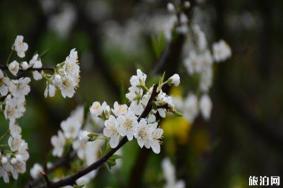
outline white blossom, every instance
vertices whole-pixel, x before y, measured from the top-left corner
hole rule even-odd
[[[169,83],[173,84],[173,86],[178,86],[180,83],[180,78],[179,74],[175,74],[173,75],[168,79]]]
[[[138,101],[133,101],[130,105],[128,111],[130,111],[134,113],[134,114],[138,116],[141,115],[144,110],[144,108],[143,104],[136,102]]]
[[[130,101],[139,101],[141,98],[144,92],[143,93],[143,89],[140,88],[135,86],[132,86],[131,88],[130,86],[128,90],[130,91],[126,94],[126,98]]]
[[[173,101],[171,96],[168,96],[165,92],[161,91],[160,91],[157,96],[156,101],[156,102],[158,106],[169,105],[167,106],[172,107],[174,106]]]
[[[101,105],[99,102],[95,101],[95,103],[94,101],[90,108],[90,112],[93,118],[102,117],[100,116],[105,116],[106,119],[110,114],[111,111],[110,106],[104,101]]]
[[[136,129],[135,133],[135,137],[137,140],[138,144],[142,149],[144,145],[146,148],[150,148],[151,134],[150,126],[147,123],[146,119],[142,118],[139,123]]]
[[[10,81],[8,77],[5,77],[1,69],[0,72],[0,92],[1,96],[6,96],[8,93],[8,86]]]
[[[25,61],[24,60],[21,64],[21,69],[23,70],[27,70],[29,68],[29,64]]]
[[[183,110],[183,114],[185,118],[186,118],[191,122],[193,122],[196,117],[197,117],[199,110],[198,105],[198,101],[196,96],[192,94],[189,94],[186,98],[184,102]]]
[[[3,166],[0,166],[0,177],[2,176],[3,179],[5,183],[8,183],[9,181],[9,172],[10,172],[12,168],[10,164],[8,162],[4,164],[1,165]]]
[[[84,159],[85,157],[85,153],[86,147],[89,137],[88,138],[89,132],[85,130],[81,130],[79,133],[78,139],[74,140],[73,144],[72,145],[73,149],[77,152],[77,154],[80,159]]]
[[[63,131],[65,138],[70,139],[75,139],[78,135],[81,129],[83,121],[84,110],[83,107],[79,107],[74,111],[72,112],[70,117],[68,117],[65,121],[61,122],[61,127]]]
[[[99,102],[95,101],[96,102],[93,102],[90,108],[90,112],[93,116],[97,117],[101,115],[103,111],[101,104]]]
[[[210,88],[212,84],[213,78],[213,72],[212,68],[210,68],[205,71],[201,73],[200,78],[200,83],[199,85],[201,86],[199,86],[202,92],[208,92],[208,91]]]
[[[180,20],[181,24],[187,24],[188,22],[188,16],[187,18],[186,14],[182,13],[180,15]]]
[[[4,113],[5,118],[10,120],[10,122],[14,122],[17,119],[23,116],[23,114],[25,111],[25,101],[24,97],[13,97],[12,95],[8,95],[5,99],[4,104],[5,102],[5,106]]]
[[[63,133],[62,131],[58,131],[58,135],[52,136],[51,139],[51,144],[53,145],[53,149],[52,154],[54,156],[61,157],[63,155],[64,147],[66,142],[66,138],[65,138]]]
[[[121,115],[122,115],[126,114],[128,110],[128,106],[124,104],[120,105],[119,103],[115,101],[114,104],[114,108],[112,110],[113,114],[117,117]]]
[[[20,98],[25,96],[30,93],[30,88],[29,84],[31,80],[29,80],[31,79],[27,77],[23,77],[17,80],[11,80],[11,82],[9,82],[9,90],[14,97],[18,97]]]
[[[223,40],[221,40],[213,44],[213,56],[215,61],[218,62],[224,61],[230,57],[231,57],[232,53],[230,48],[228,44]]]
[[[21,138],[21,131],[22,131],[20,126],[19,126],[16,124],[10,123],[9,125],[10,135],[14,138]]]
[[[30,171],[30,174],[33,179],[34,179],[38,178],[43,171],[43,167],[39,164],[38,163],[34,164]]]
[[[130,111],[128,111],[127,114],[120,116],[117,119],[118,125],[119,123],[118,130],[121,136],[127,136],[128,140],[132,140],[136,130],[137,124],[138,126],[137,118],[134,113],[133,113]]]
[[[35,54],[32,58],[29,63],[29,67],[30,66],[37,69],[40,68],[42,68],[42,63],[40,58],[38,54]]]
[[[171,3],[167,3],[167,10],[172,13],[176,12],[175,11],[175,6]]]
[[[109,143],[111,147],[111,148],[115,148],[119,143],[120,139],[120,135],[118,131],[118,123],[117,119],[113,116],[111,115],[108,120],[105,121],[105,128],[103,129],[103,133],[105,136],[110,138],[110,142]]]
[[[18,57],[22,58],[25,57],[25,52],[26,52],[28,48],[28,44],[23,41],[24,39],[25,38],[21,35],[17,35],[17,36],[14,43],[13,48],[17,53]]]
[[[146,82],[147,75],[144,73],[139,69],[137,69],[136,75],[134,75],[130,78],[130,82],[131,86],[137,86],[135,87],[140,86],[146,85],[145,84],[145,80]]]
[[[159,128],[157,128],[157,123],[153,123],[155,124],[150,124],[151,127],[152,125],[151,139],[150,143],[150,147],[151,147],[154,153],[159,154],[160,152],[160,141],[162,137],[163,133],[163,129]]]
[[[186,8],[190,8],[191,5],[189,1],[185,1],[184,4],[185,9]]]
[[[158,123],[148,123],[146,119],[142,118],[139,123],[136,129],[135,136],[136,140],[137,138],[138,145],[142,148],[144,145],[146,148],[150,148],[151,147],[155,154],[156,152],[156,154],[160,153],[160,140],[162,136],[163,132],[164,131],[160,128],[157,128]]]
[[[65,61],[61,64],[57,65],[57,74],[53,75],[52,84],[61,91],[61,93],[64,98],[67,97],[73,97],[75,91],[78,86],[80,79],[80,68],[78,64],[78,55],[76,50],[72,49],[70,52],[69,56],[66,57]],[[60,79],[56,78],[60,77]]]
[[[19,63],[15,60],[11,62],[8,66],[8,68],[12,75],[16,76],[20,68],[20,67]]]
[[[205,70],[210,69],[213,61],[211,54],[209,50],[206,50],[201,53],[196,53],[195,51],[191,51],[188,58],[185,59],[185,65],[189,74],[197,73],[201,73],[207,71]]]
[[[47,84],[45,89],[44,92],[44,96],[46,97],[50,96],[48,97],[54,97],[56,92],[56,87],[52,84]]]
[[[43,78],[41,73],[38,71],[33,71],[32,73],[34,80],[41,80]]]
[[[207,94],[203,95],[202,96],[199,103],[201,104],[199,104],[200,108],[200,111],[203,117],[207,120],[210,118],[212,107],[212,102],[210,98]]]

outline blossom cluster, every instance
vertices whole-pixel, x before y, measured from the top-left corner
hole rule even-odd
[[[45,96],[54,96],[55,94],[56,88],[60,89],[63,97],[73,97],[75,90],[79,83],[79,73],[78,56],[76,50],[72,49],[69,55],[64,62],[56,65],[56,68],[53,69],[51,68],[52,73],[45,72],[42,66],[42,62],[39,55],[37,54],[34,55],[29,62],[23,60],[20,64],[17,60],[14,60],[8,64],[7,68],[14,78],[19,78],[15,79],[10,78],[8,72],[3,72],[5,71],[4,67],[0,69],[0,78],[1,82],[0,89],[0,94],[2,98],[5,98],[1,108],[5,110],[4,111],[5,118],[9,120],[13,124],[15,120],[23,116],[23,114],[25,111],[25,96],[29,94],[30,90],[30,86],[29,85],[32,80],[28,77],[21,77],[20,71],[32,71],[32,75],[34,80],[41,80],[42,78],[46,78],[47,86],[45,90]],[[26,52],[28,48],[28,44],[23,41],[23,36],[19,35],[16,39],[12,49],[15,50],[19,58],[24,58]]]
[[[55,95],[56,89],[60,90],[63,97],[69,97],[69,98],[73,97],[76,88],[78,87],[80,79],[80,68],[78,64],[78,55],[76,50],[72,49],[70,52],[69,56],[67,56],[64,62],[56,65],[55,72],[54,74],[45,74],[45,75],[47,82],[47,86],[44,93],[45,97],[49,96],[52,97]]]
[[[55,157],[63,157],[70,149],[75,152],[77,159],[82,162],[84,166],[88,166],[97,161],[104,145],[108,143],[106,140],[109,140],[110,147],[113,148],[117,147],[122,137],[126,137],[130,141],[136,139],[140,147],[152,148],[153,152],[158,153],[160,152],[160,144],[163,132],[158,126],[159,119],[165,117],[167,112],[174,112],[175,110],[172,98],[162,91],[162,87],[165,85],[170,85],[177,86],[180,82],[180,77],[176,74],[172,76],[166,81],[160,80],[159,85],[155,85],[149,88],[146,85],[147,75],[138,69],[137,74],[132,76],[130,79],[130,86],[125,97],[129,100],[129,104],[120,104],[115,101],[112,108],[105,102],[101,103],[94,101],[89,110],[90,120],[96,120],[91,122],[102,122],[103,124],[101,131],[94,130],[92,124],[87,121],[88,117],[84,118],[84,107],[79,107],[65,120],[61,122],[60,129],[57,134],[51,137],[51,143],[53,147],[52,154]],[[75,181],[79,185],[85,185],[95,176],[97,171],[95,170]],[[36,163],[31,169],[30,172],[31,176],[35,179],[39,177],[44,170],[42,166]],[[145,117],[141,116],[150,103],[151,108],[150,111]],[[48,162],[47,168],[52,168],[53,164]],[[157,95],[151,99],[154,93]]]
[[[5,183],[9,183],[9,176],[11,175],[14,179],[18,179],[18,175],[25,172],[26,170],[26,162],[29,158],[28,147],[27,143],[22,139],[21,132],[21,128],[17,125],[12,123],[9,127],[11,135],[10,136],[8,140],[8,144],[10,151],[5,153],[0,152],[0,160],[1,158],[0,165],[0,177],[2,177]]]
[[[9,122],[9,127],[8,150],[1,150],[0,155],[0,177],[3,177],[4,181],[8,183],[10,174],[15,179],[17,179],[19,173],[24,173],[26,170],[26,162],[29,158],[28,147],[27,143],[22,139],[21,130],[16,121],[23,116],[26,110],[26,97],[31,91],[30,83],[32,78],[36,80],[46,79],[48,85],[46,89],[51,97],[50,90],[51,86],[50,82],[54,83],[54,87],[60,88],[63,97],[72,97],[79,82],[79,70],[77,52],[73,49],[70,54],[63,63],[59,64],[54,68],[44,68],[40,56],[36,54],[28,61],[23,60],[26,56],[28,48],[28,44],[24,41],[24,37],[18,34],[12,47],[11,53],[7,60],[7,65],[0,65],[0,86],[1,108],[5,117]],[[26,75],[29,71],[33,74],[30,77]],[[15,51],[16,57],[12,56]],[[56,78],[56,82],[52,81]],[[10,61],[12,57],[14,60]],[[49,73],[50,70],[53,73]],[[53,93],[55,94],[55,88]],[[5,137],[4,133],[3,137]]]
[[[191,90],[184,99],[181,97],[174,97],[174,102],[178,110],[180,110],[188,121],[193,122],[199,113],[200,112],[205,120],[209,120],[212,108],[212,102],[208,94],[210,89],[212,85],[213,77],[213,64],[226,61],[232,54],[231,50],[228,44],[223,40],[213,43],[211,50],[209,47],[206,35],[201,29],[200,25],[196,23],[197,18],[192,17],[190,21],[187,17],[184,10],[190,8],[188,1],[183,4],[177,3],[168,3],[167,6],[169,12],[179,16],[179,22],[177,19],[175,22],[176,27],[176,31],[183,31],[179,32],[187,36],[188,40],[187,39],[185,45],[185,49],[183,52],[183,63],[187,71],[188,75],[198,78],[198,85],[196,91],[197,94],[194,94]]]
[[[189,52],[184,55],[184,64],[186,68],[189,75],[199,75],[200,78],[199,87],[202,92],[207,93],[212,85],[213,73],[213,63],[223,62],[228,59],[231,55],[231,50],[227,43],[223,39],[213,44],[212,50],[208,49],[207,40],[205,34],[200,28],[201,27],[196,24],[192,26],[192,30],[191,37],[196,39],[194,43],[190,42],[187,44]]]
[[[57,134],[51,137],[51,143],[53,147],[52,155],[59,158],[64,156],[62,155],[70,155],[70,148],[71,146],[71,151],[75,152],[75,153],[78,158],[78,160],[82,162],[84,166],[87,166],[98,160],[99,154],[101,149],[104,144],[104,140],[99,138],[93,141],[89,141],[89,136],[90,132],[86,130],[90,127],[85,127],[84,118],[84,108],[81,106],[75,109],[67,119],[61,122],[60,126],[61,130],[58,130]],[[35,163],[30,171],[31,176],[35,179],[39,177],[44,171],[43,167],[39,164]],[[96,171],[93,171],[88,174],[78,179],[77,182],[78,185],[82,185],[86,184],[96,175]],[[53,163],[49,162],[46,167],[49,169],[53,167]]]
[[[103,120],[105,126],[103,130],[103,134],[110,139],[110,146],[113,148],[117,147],[122,137],[126,137],[130,141],[135,138],[142,149],[144,147],[148,149],[151,148],[155,154],[160,152],[160,144],[163,133],[162,129],[158,127],[159,117],[164,118],[166,117],[166,112],[175,111],[172,98],[162,91],[162,85],[158,89],[158,95],[152,100],[153,107],[145,118],[141,116],[147,106],[152,95],[154,87],[147,88],[146,83],[147,75],[138,69],[136,75],[133,75],[130,79],[130,86],[126,95],[126,97],[130,104],[120,104],[116,101],[112,109],[106,102],[101,103],[95,102],[91,105],[90,111],[93,118]],[[179,75],[175,74],[162,84],[176,85],[179,85],[180,81]]]

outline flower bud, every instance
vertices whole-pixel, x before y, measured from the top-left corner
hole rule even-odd
[[[29,68],[29,64],[25,61],[21,63],[21,67],[23,70],[27,70]]]
[[[8,66],[8,68],[12,75],[13,74],[15,76],[16,76],[19,70],[19,63],[16,61],[11,62]]]
[[[174,85],[174,86],[178,86],[180,83],[180,76],[177,74],[172,75],[168,80],[168,83]]]
[[[11,160],[11,164],[13,164],[13,165],[17,163],[17,159],[16,158],[12,158]]]
[[[173,4],[172,3],[168,3],[167,6],[168,11],[172,13],[175,11],[175,8]]]
[[[189,1],[185,1],[184,4],[185,9],[186,8],[190,8],[191,5]]]
[[[8,161],[7,157],[2,157],[1,162],[2,164],[6,164]]]

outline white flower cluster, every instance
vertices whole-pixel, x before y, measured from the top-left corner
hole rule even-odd
[[[10,151],[6,153],[1,153],[0,151],[0,177],[2,177],[5,183],[9,183],[9,176],[11,175],[14,179],[18,179],[18,175],[25,172],[26,170],[26,162],[29,158],[28,147],[27,143],[22,139],[21,134],[21,128],[17,125],[12,123],[9,127],[11,135],[10,136],[8,140],[8,144]]]
[[[62,157],[67,150],[68,146],[71,146],[73,151],[75,151],[78,157],[78,159],[82,161],[85,166],[88,166],[94,162],[98,160],[99,154],[102,147],[104,143],[104,139],[97,139],[94,141],[89,141],[89,133],[84,126],[84,107],[79,107],[75,109],[67,119],[61,122],[61,129],[56,133],[58,134],[51,137],[51,143],[53,147],[52,154],[55,157]],[[96,171],[93,171],[88,174],[78,179],[77,182],[78,185],[85,185],[96,175]],[[30,173],[34,179],[38,178],[43,171],[43,167],[37,163],[31,168]],[[48,168],[52,167],[52,163],[49,163]]]
[[[29,62],[25,61],[19,63],[15,60],[8,65],[8,69],[10,73],[14,76],[18,76],[19,70],[23,71],[32,70],[32,73],[34,80],[39,80],[43,78],[43,77],[47,79],[47,87],[45,91],[45,96],[54,96],[56,88],[60,88],[63,97],[73,97],[75,90],[79,83],[79,75],[80,69],[78,63],[78,56],[76,50],[72,49],[69,55],[63,63],[57,65],[54,70],[56,74],[51,74],[40,71],[42,67],[42,63],[40,58],[38,54],[35,54]],[[2,104],[2,108],[4,111],[5,118],[9,120],[11,125],[15,122],[15,120],[23,116],[23,114],[25,111],[25,96],[29,94],[30,90],[29,82],[32,80],[28,77],[21,77],[18,79],[10,79],[4,71],[0,69],[0,96],[4,98],[4,103]],[[28,44],[23,41],[23,36],[19,35],[16,39],[12,49],[16,51],[19,57],[25,57],[25,53],[28,48]]]
[[[190,94],[184,99],[184,102],[178,102],[181,104],[179,110],[181,110],[186,118],[191,122],[193,122],[199,111],[200,111],[205,120],[209,120],[212,108],[212,102],[210,98],[207,93],[208,93],[210,88],[212,84],[213,74],[213,62],[219,62],[224,61],[231,56],[231,50],[229,46],[222,40],[218,43],[214,43],[212,52],[208,49],[206,37],[204,33],[198,25],[194,25],[192,29],[192,35],[195,36],[195,43],[190,43],[186,46],[189,46],[189,54],[185,57],[184,64],[186,68],[189,75],[199,75],[200,79],[199,82],[199,89],[202,94],[198,103],[197,96]]]
[[[166,183],[164,187],[165,188],[185,188],[185,182],[182,180],[176,180],[176,175],[174,167],[168,158],[164,158],[162,162],[162,168],[164,176]]]
[[[103,130],[103,135],[110,138],[110,146],[113,148],[117,147],[122,137],[126,137],[130,142],[134,137],[137,141],[139,146],[141,147],[151,148],[155,154],[160,152],[160,141],[164,131],[158,127],[158,120],[157,116],[164,118],[166,116],[166,112],[170,111],[174,111],[174,107],[172,98],[164,93],[160,87],[157,95],[152,102],[154,106],[146,117],[141,117],[148,103],[153,91],[153,87],[147,89],[146,83],[147,75],[138,69],[137,74],[132,76],[129,81],[131,85],[126,96],[130,103],[129,105],[125,104],[119,104],[116,101],[112,109],[105,101],[101,104],[98,102],[94,102],[90,108],[90,111],[93,118],[103,120],[105,126]],[[177,85],[180,83],[179,75],[175,74],[162,84]]]
[[[192,37],[196,39],[194,43],[190,42],[188,45],[189,47],[188,51],[190,52],[186,56],[184,62],[185,67],[187,68],[188,74],[192,75],[196,74],[200,75],[200,83],[199,87],[202,92],[207,92],[212,85],[213,73],[212,67],[214,62],[222,62],[228,59],[231,55],[231,50],[227,43],[222,40],[218,42],[213,44],[213,48],[212,51],[208,48],[206,36],[205,35],[198,25],[194,25],[192,29]]]
[[[67,140],[71,141],[73,144],[73,149],[81,149],[84,147],[79,148],[75,147],[74,146],[76,146],[77,140],[84,140],[88,141],[88,133],[81,132],[81,128],[83,123],[84,114],[84,110],[83,107],[79,107],[73,112],[71,114],[66,120],[62,121],[60,127],[62,128],[58,132],[56,136],[52,136],[51,141],[53,148],[52,155],[57,157],[61,157],[63,154],[65,144],[66,146]]]
[[[220,40],[220,41],[213,44],[213,53],[214,59],[216,62],[220,62],[224,61],[228,58],[231,57],[232,53],[230,48],[227,43],[223,40]]]
[[[73,97],[75,90],[78,86],[80,79],[80,68],[78,64],[78,55],[76,50],[72,49],[70,52],[69,56],[67,56],[64,62],[56,65],[56,67],[55,74],[48,74],[46,75],[47,79],[47,86],[44,93],[45,97],[49,96],[52,97],[55,95],[56,89],[60,90],[63,97]]]
[[[185,42],[184,58],[183,62],[186,69],[189,75],[195,76],[199,79],[197,92],[201,94],[199,95],[195,95],[190,92],[184,100],[180,97],[174,98],[174,102],[177,107],[177,109],[181,111],[186,119],[187,119],[192,123],[198,115],[200,111],[204,119],[209,120],[212,108],[212,102],[208,94],[210,88],[212,84],[213,78],[213,64],[227,60],[232,54],[231,50],[227,43],[223,39],[217,42],[212,45],[212,49],[209,49],[208,44],[205,33],[201,30],[199,25],[195,24],[193,19],[189,24],[184,10],[190,7],[189,1],[180,3],[173,1],[175,3],[168,3],[167,8],[169,12],[175,14],[178,19],[176,18],[173,23],[171,27],[170,32],[175,26],[177,32],[187,35],[189,39]],[[169,32],[166,30],[165,34]]]
[[[160,28],[163,28],[163,32],[167,40],[171,40],[172,31],[186,35],[190,39],[186,41],[183,60],[185,67],[189,75],[199,77],[198,87],[197,91],[199,91],[200,95],[195,95],[191,92],[183,99],[180,97],[174,97],[174,103],[179,111],[182,112],[185,118],[192,123],[199,113],[200,112],[204,119],[209,120],[212,108],[212,101],[208,95],[213,79],[213,64],[227,60],[232,54],[231,50],[227,43],[223,40],[218,41],[212,45],[212,49],[209,49],[207,39],[205,33],[201,30],[199,25],[195,24],[197,19],[195,15],[190,21],[185,14],[185,10],[189,9],[190,5],[189,1],[180,2],[178,1],[172,1],[167,4],[167,8],[171,15],[170,19],[166,18],[163,25],[162,16],[150,18],[155,22],[152,22]]]
[[[73,48],[70,52],[69,56],[67,56],[64,62],[56,65],[56,68],[53,69],[54,73],[51,74],[42,70],[42,62],[38,54],[35,54],[29,62],[25,61],[20,63],[15,60],[11,62],[8,66],[9,71],[12,75],[16,76],[20,70],[25,71],[29,69],[33,70],[32,72],[34,80],[40,80],[45,77],[47,86],[44,92],[45,97],[49,96],[52,97],[55,95],[56,89],[60,90],[63,97],[73,97],[75,90],[78,86],[80,78],[80,68],[78,62],[78,52]],[[28,44],[23,41],[23,36],[19,35],[16,39],[12,49],[16,51],[19,57],[25,57],[25,53],[28,48]]]
[[[18,35],[15,40],[14,44],[12,48],[17,52],[18,57],[22,58],[25,57],[25,53],[28,49],[28,44],[23,41],[24,39],[25,38],[21,35]]]
[[[73,49],[64,62],[56,66],[54,70],[55,74],[45,73],[44,69],[43,69],[41,60],[38,54],[36,54],[28,61],[17,62],[20,60],[14,60],[6,66],[2,65],[0,68],[0,86],[1,108],[5,117],[9,122],[9,136],[8,142],[9,150],[3,150],[0,154],[0,177],[3,177],[5,182],[9,182],[9,175],[12,175],[14,179],[18,179],[18,174],[26,172],[26,162],[29,157],[28,150],[27,152],[28,147],[27,143],[22,138],[21,133],[21,129],[17,124],[17,120],[23,116],[26,109],[25,105],[26,101],[26,97],[30,92],[30,86],[31,78],[26,76],[21,76],[28,71],[31,71],[34,80],[40,80],[46,77],[48,81],[52,77],[58,77],[57,75],[61,76],[62,80],[57,82],[56,86],[61,90],[63,97],[68,96],[69,97],[73,96],[74,90],[77,87],[79,78],[79,68],[77,64],[77,52]],[[11,55],[7,59],[8,63],[14,50],[15,51],[19,59],[24,58],[28,49],[28,44],[24,41],[24,37],[18,34],[12,47]]]

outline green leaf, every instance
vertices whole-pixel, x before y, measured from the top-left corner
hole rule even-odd
[[[98,138],[99,134],[94,132],[88,134],[89,141],[94,141]]]
[[[108,170],[109,170],[116,165],[116,160],[121,158],[121,156],[116,154],[112,155],[107,161],[106,164],[105,164]]]
[[[164,84],[165,74],[165,73],[164,71],[161,77],[160,77],[157,89],[157,91],[161,90]]]
[[[151,38],[152,42],[152,44],[155,56],[158,57],[160,57],[161,54],[164,49],[166,41],[163,33],[160,33],[162,34],[152,36]]]

